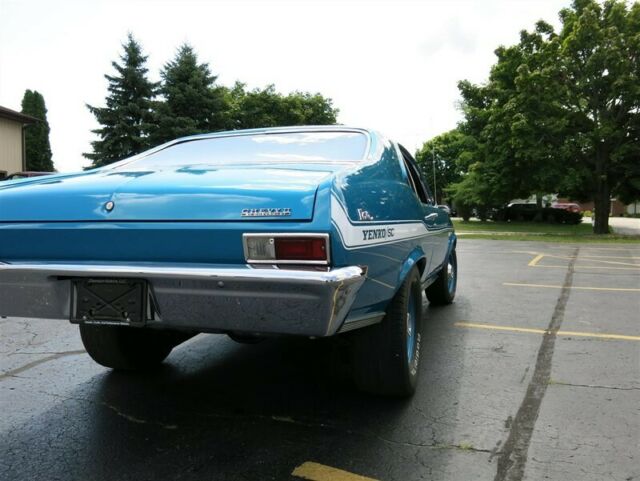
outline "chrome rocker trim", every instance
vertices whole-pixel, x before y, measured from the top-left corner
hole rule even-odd
[[[266,267],[209,265],[125,264],[38,263],[32,262],[8,263],[0,261],[0,316],[57,319],[70,319],[71,292],[71,279],[84,278],[138,278],[147,280],[155,314],[145,322],[147,327],[188,329],[204,332],[221,332],[230,331],[318,336],[334,335],[342,325],[365,278],[365,270],[357,265],[324,271],[281,269]]]

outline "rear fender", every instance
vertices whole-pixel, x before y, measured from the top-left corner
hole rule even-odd
[[[418,266],[421,278],[424,282],[427,262],[426,256],[422,248],[418,246],[411,252],[404,262],[400,271],[397,284],[398,288],[402,285],[414,266]]]
[[[445,267],[448,261],[450,255],[452,251],[456,248],[457,242],[457,237],[454,231],[448,239],[448,246],[446,255],[441,265],[436,269],[432,272],[431,278],[435,279],[441,270],[441,269]]]
[[[446,261],[453,250],[456,248],[457,244],[457,237],[455,233],[456,232],[452,232],[449,238],[448,245],[447,255],[445,259],[445,261]]]

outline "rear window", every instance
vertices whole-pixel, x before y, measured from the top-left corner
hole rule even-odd
[[[357,132],[292,132],[233,136],[193,140],[180,143],[144,157],[131,164],[137,167],[167,165],[177,166],[186,165],[229,165],[263,163],[313,163],[360,160],[364,157],[367,144],[367,136]]]

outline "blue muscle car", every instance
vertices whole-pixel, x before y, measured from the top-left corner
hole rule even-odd
[[[196,333],[226,333],[241,342],[278,334],[320,337],[351,332],[356,383],[364,390],[391,395],[410,395],[415,389],[421,347],[423,290],[431,303],[448,304],[454,299],[457,278],[456,239],[448,214],[436,206],[411,155],[403,147],[372,130],[335,126],[257,129],[201,135],[178,139],[117,163],[89,171],[0,183],[0,316],[65,319],[78,324],[86,351],[99,364],[116,369],[145,369],[162,362],[174,347]]]

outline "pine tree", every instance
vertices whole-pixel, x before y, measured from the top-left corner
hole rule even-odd
[[[50,172],[54,170],[52,159],[52,154],[49,139],[50,128],[47,119],[47,111],[43,97],[38,91],[26,90],[22,100],[22,113],[39,119],[40,121],[26,127],[25,136],[26,168],[30,171]]]
[[[90,105],[86,105],[102,127],[91,131],[100,137],[91,143],[94,152],[82,154],[93,161],[92,166],[99,167],[141,152],[150,147],[149,136],[153,120],[153,102],[157,89],[157,84],[148,80],[146,64],[147,56],[143,55],[140,44],[129,34],[126,41],[122,46],[124,50],[119,62],[112,62],[116,75],[104,75],[109,84],[105,107],[95,107]]]
[[[217,77],[212,74],[207,63],[198,63],[197,55],[190,45],[184,44],[179,49],[174,59],[166,64],[161,73],[162,83],[160,91],[165,100],[156,104],[156,125],[152,135],[152,143],[157,144],[183,136],[193,134],[222,130],[228,125],[229,106],[227,100],[226,88],[215,85]]]

